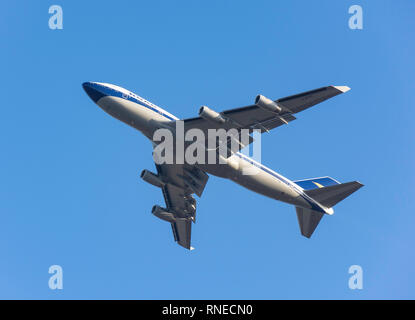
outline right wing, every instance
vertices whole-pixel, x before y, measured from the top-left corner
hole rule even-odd
[[[303,111],[308,108],[351,89],[344,86],[328,86],[279,99],[274,101],[278,106],[282,107],[284,111],[278,114],[264,109],[256,105],[252,105],[239,108],[226,110],[219,113],[226,121],[222,123],[216,123],[205,119],[201,117],[192,118],[184,120],[185,131],[195,128],[202,130],[208,138],[208,129],[218,129],[222,128],[228,130],[233,128],[237,129],[240,137],[242,129],[259,130],[261,133],[266,132],[296,119],[293,114]],[[254,142],[252,138],[247,144]],[[246,146],[241,144],[240,149]],[[231,150],[232,153],[240,150]]]

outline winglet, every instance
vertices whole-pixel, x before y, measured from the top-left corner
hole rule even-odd
[[[344,93],[350,90],[350,87],[346,86],[331,86],[338,90],[342,92],[343,93]]]

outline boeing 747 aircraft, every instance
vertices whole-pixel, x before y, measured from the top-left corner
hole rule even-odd
[[[197,128],[209,140],[209,129],[233,129],[239,134],[227,136],[226,141],[218,140],[218,145],[225,146],[226,154],[219,153],[220,147],[210,148],[210,143],[204,150],[208,158],[213,154],[213,158],[221,161],[196,163],[185,160],[169,163],[160,163],[156,161],[157,174],[147,170],[142,170],[141,179],[161,189],[166,203],[165,208],[155,205],[151,212],[157,217],[170,223],[175,241],[184,248],[191,249],[191,225],[196,222],[196,201],[193,195],[201,196],[208,179],[208,174],[229,179],[259,194],[294,205],[296,209],[301,234],[309,239],[323,216],[333,214],[333,206],[364,186],[357,181],[341,183],[330,177],[322,177],[297,181],[291,181],[240,152],[242,148],[253,142],[251,133],[255,130],[261,133],[265,132],[295,120],[295,114],[326,100],[349,90],[347,86],[328,86],[273,101],[261,95],[257,96],[253,105],[223,111],[219,113],[205,106],[200,107],[198,117],[182,120],[150,102],[123,88],[112,84],[93,82],[84,82],[83,88],[91,99],[107,113],[141,132],[153,142],[154,151],[161,142],[153,138],[158,129],[168,129],[177,140],[179,133],[178,121],[182,121],[183,134]],[[175,143],[171,153],[178,153]],[[254,169],[248,175],[249,169]]]

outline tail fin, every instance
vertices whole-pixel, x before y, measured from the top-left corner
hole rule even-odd
[[[337,185],[341,183],[332,178],[327,176],[328,177],[323,177],[294,181],[297,185],[301,187],[302,189],[307,190],[335,185]]]
[[[322,205],[327,208],[331,208],[332,207],[362,187],[364,185],[356,181],[345,183],[339,183],[332,178],[326,177],[327,178],[322,178],[303,180],[296,183],[305,189],[304,192],[309,196]],[[310,238],[324,214],[321,212],[299,207],[296,207],[297,215],[301,233],[304,237]],[[312,187],[311,183],[319,187],[313,189],[307,187]],[[324,181],[320,179],[326,179]]]
[[[312,198],[322,205],[328,208],[332,207],[362,187],[363,185],[356,181],[345,183],[324,187],[318,188],[316,189],[306,190],[305,193]]]

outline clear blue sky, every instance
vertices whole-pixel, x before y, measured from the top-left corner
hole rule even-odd
[[[160,299],[306,299],[415,298],[414,201],[414,171],[415,2],[410,1],[99,1],[18,1],[0,2],[0,64],[1,106],[0,129],[0,298],[75,299]],[[301,237],[293,207],[255,194],[229,181],[211,177],[202,198],[198,202],[198,221],[193,230],[194,251],[190,252],[175,244],[168,224],[149,213],[153,204],[164,204],[161,192],[138,178],[142,168],[154,170],[150,143],[138,132],[107,115],[88,98],[80,85],[85,81],[109,82],[125,87],[180,117],[194,117],[201,104],[220,110],[251,104],[258,92],[274,99],[327,85],[349,85],[353,90],[297,115],[299,119],[262,137],[262,163],[293,180],[328,175],[344,182],[358,179],[366,186],[337,206],[334,216],[325,217],[311,240]],[[64,290],[55,292],[48,288],[48,267],[54,264],[62,265],[64,274]],[[354,264],[362,265],[364,273],[364,290],[348,289],[348,267]],[[350,30],[348,7],[359,3],[363,8],[364,30]],[[63,30],[50,31],[48,9],[54,3],[63,7]]]

